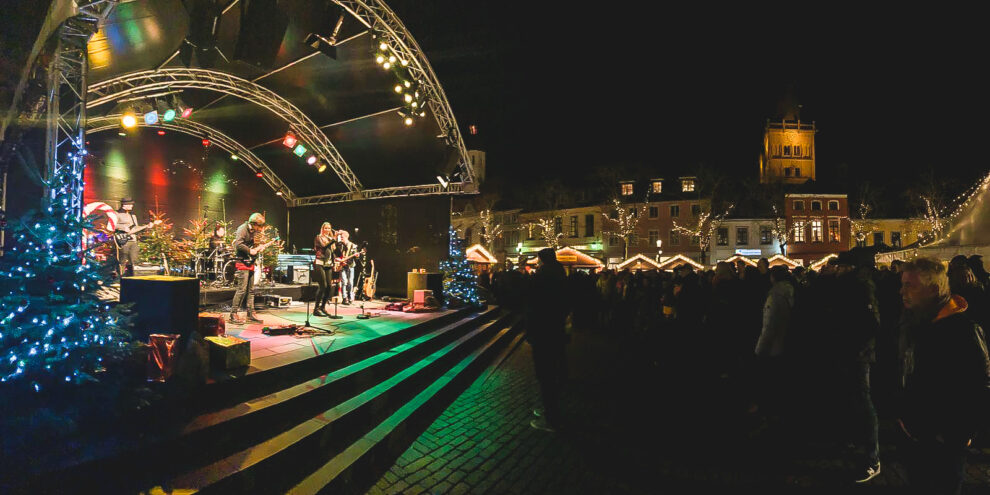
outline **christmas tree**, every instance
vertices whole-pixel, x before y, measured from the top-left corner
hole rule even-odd
[[[129,349],[128,318],[97,296],[97,291],[112,280],[115,264],[99,261],[93,247],[82,249],[83,229],[93,229],[93,218],[81,218],[71,204],[72,193],[81,194],[81,156],[75,156],[73,166],[61,167],[46,185],[54,194],[40,210],[30,212],[8,225],[9,239],[8,249],[0,259],[0,383],[0,392],[31,389],[37,392],[93,380],[94,374],[103,369],[105,358],[124,355]]]
[[[140,243],[141,259],[146,262],[157,264],[167,263],[171,271],[177,270],[179,262],[188,262],[192,257],[192,252],[188,245],[176,239],[173,233],[173,225],[165,212],[158,210],[148,212],[152,222],[159,222],[150,227]]]
[[[458,238],[454,229],[449,227],[449,255],[447,260],[440,262],[440,270],[443,274],[443,280],[444,294],[448,301],[457,304],[464,304],[474,306],[480,306],[481,302],[477,290],[476,277],[472,268],[467,260],[462,240]]]

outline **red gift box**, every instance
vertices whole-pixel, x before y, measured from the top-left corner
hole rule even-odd
[[[173,374],[176,355],[176,351],[175,346],[180,336],[179,334],[153,334],[149,335],[150,348],[148,356],[148,381],[164,382]]]
[[[225,319],[222,314],[214,313],[200,313],[198,320],[198,330],[201,336],[205,337],[210,336],[225,336]]]

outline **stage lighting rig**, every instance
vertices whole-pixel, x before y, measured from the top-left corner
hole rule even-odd
[[[294,149],[293,152],[295,155],[301,157],[306,153],[307,149],[304,145],[300,144],[297,144]]]
[[[289,132],[285,136],[282,142],[282,144],[288,148],[294,148],[298,141],[293,133]]]

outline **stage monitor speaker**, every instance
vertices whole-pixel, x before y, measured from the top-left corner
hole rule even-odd
[[[288,17],[279,7],[277,0],[252,0],[248,2],[241,2],[241,15],[240,30],[233,58],[267,70],[274,68],[277,56],[289,23]]]
[[[122,304],[132,303],[135,316],[132,333],[136,340],[146,340],[151,333],[179,334],[185,336],[199,327],[199,280],[191,277],[154,276],[121,277],[120,300]]]
[[[310,270],[309,266],[295,265],[291,267],[290,274],[290,278],[291,282],[298,284],[308,284],[310,280]]]
[[[416,290],[432,290],[433,296],[437,298],[439,301],[443,302],[443,273],[429,273],[409,272],[407,275],[407,299],[413,302]]]

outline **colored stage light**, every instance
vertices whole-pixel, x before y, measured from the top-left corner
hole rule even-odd
[[[162,115],[162,120],[165,122],[170,122],[174,120],[176,115],[176,111],[173,109],[167,109]]]
[[[158,130],[157,133],[160,136],[164,136],[166,132],[163,130]]]
[[[283,145],[289,148],[294,148],[297,143],[297,138],[291,133],[287,133],[282,141]]]
[[[299,144],[294,148],[293,153],[298,156],[301,157],[305,154],[307,150],[305,146],[301,144]]]
[[[205,147],[209,147],[211,143],[209,139],[205,138],[203,139],[202,140],[202,145]]]
[[[181,116],[183,118],[189,118],[193,112],[193,108],[189,107],[182,109]]]
[[[261,172],[257,172],[256,175],[256,177],[261,178],[263,177],[263,173]]]
[[[312,165],[313,165],[316,163],[317,159],[318,158],[314,155],[310,155],[307,159],[307,164]]]
[[[328,166],[324,163],[320,163],[320,164],[318,167],[318,173],[321,173],[325,171],[327,167]]]
[[[147,125],[153,125],[157,123],[159,119],[159,115],[157,111],[152,111],[144,114],[144,120]]]
[[[137,124],[136,115],[132,113],[127,113],[122,116],[121,123],[124,128],[134,128]]]

